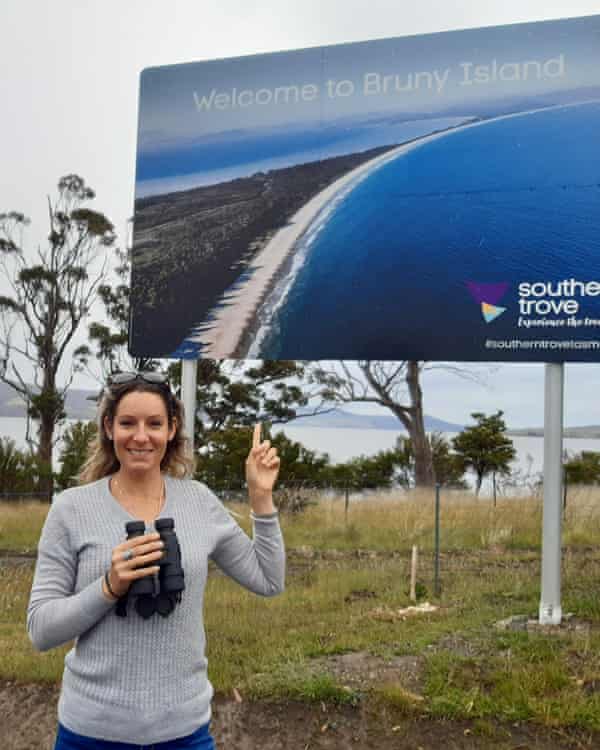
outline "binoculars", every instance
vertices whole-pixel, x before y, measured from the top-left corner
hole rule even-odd
[[[174,528],[174,520],[170,518],[160,518],[155,521],[155,528],[164,544],[164,555],[158,562],[160,569],[158,574],[154,576],[147,576],[133,581],[125,597],[135,597],[135,611],[146,620],[156,612],[163,617],[169,616],[177,603],[181,601],[181,595],[185,588],[184,573],[181,563],[181,553],[179,543]],[[144,521],[133,521],[126,523],[125,527],[128,540],[146,534],[146,529]],[[117,608],[117,615],[126,616],[126,600],[122,606]],[[150,567],[157,564],[153,562],[141,567]]]

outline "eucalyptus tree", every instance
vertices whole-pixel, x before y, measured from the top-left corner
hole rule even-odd
[[[89,348],[84,344],[71,351],[70,347],[81,324],[88,314],[106,270],[108,253],[116,239],[113,225],[105,215],[88,207],[96,195],[80,176],[69,174],[59,180],[57,197],[53,200],[48,196],[49,231],[45,243],[28,252],[23,245],[25,229],[30,222],[24,214],[14,211],[0,214],[0,261],[7,293],[0,296],[0,347],[1,355],[0,379],[12,388],[25,402],[29,414],[37,423],[37,435],[29,439],[40,462],[52,469],[52,452],[56,426],[65,416],[65,397],[75,372],[84,367],[90,354]],[[50,486],[51,474],[44,482]],[[59,384],[59,369],[62,365],[61,380]]]

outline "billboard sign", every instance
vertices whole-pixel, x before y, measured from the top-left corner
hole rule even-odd
[[[294,359],[401,359],[479,361],[598,361],[600,357],[600,15],[571,19],[423,35],[146,69],[141,74],[134,228],[130,349],[137,356]]]

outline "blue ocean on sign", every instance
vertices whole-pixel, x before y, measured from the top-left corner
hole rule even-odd
[[[256,353],[265,358],[306,358],[425,359],[435,350],[439,360],[495,359],[485,347],[486,336],[514,338],[519,316],[518,284],[524,282],[558,282],[564,279],[600,280],[600,102],[588,102],[500,118],[457,129],[423,143],[374,170],[343,197],[321,211],[294,251],[295,261],[271,298]],[[500,305],[507,311],[487,323],[467,284],[470,280],[480,285],[509,285]],[[521,339],[557,338],[556,329],[518,329]],[[559,330],[558,338],[600,338],[599,329]],[[587,316],[600,319],[600,296],[579,300]],[[562,354],[548,351],[537,359],[562,360]],[[578,353],[570,351],[567,358],[578,359]]]

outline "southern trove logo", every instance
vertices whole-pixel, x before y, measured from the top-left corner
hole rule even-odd
[[[509,285],[507,282],[493,283],[483,283],[469,281],[465,282],[471,295],[476,302],[481,305],[481,310],[484,320],[489,323],[496,319],[504,313],[507,308],[498,305],[507,292]]]

